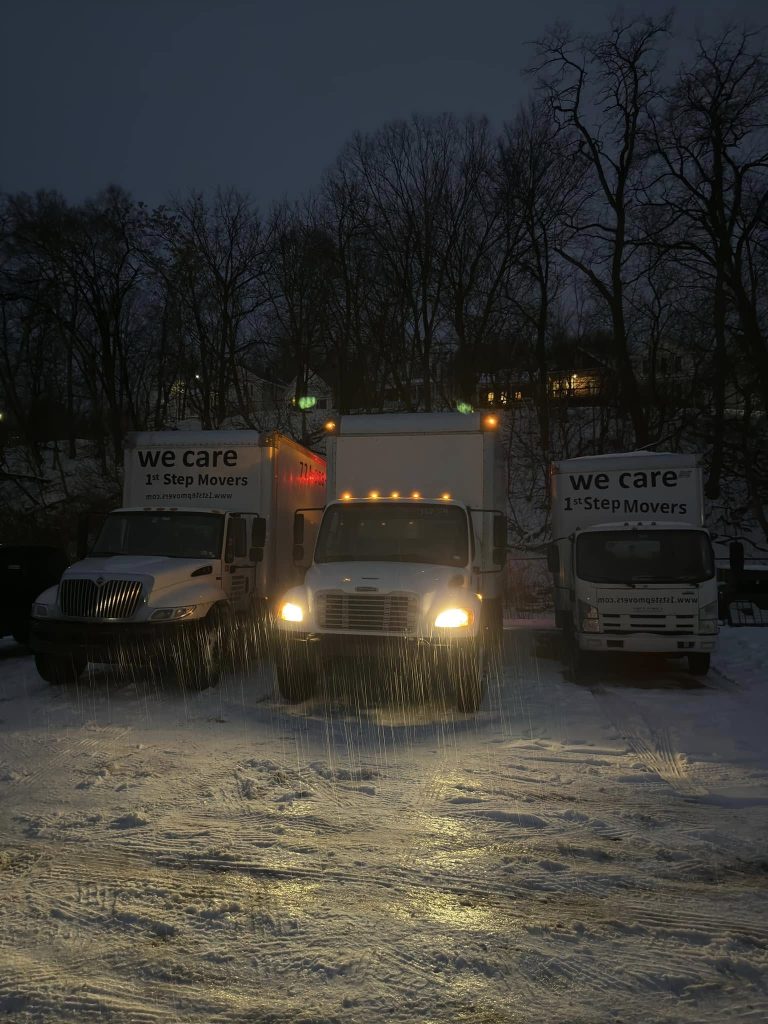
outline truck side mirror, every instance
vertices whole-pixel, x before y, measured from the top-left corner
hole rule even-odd
[[[731,571],[735,574],[739,574],[743,572],[744,568],[744,547],[742,542],[738,541],[732,541],[729,546],[729,564]]]
[[[266,519],[258,517],[253,520],[251,527],[251,545],[248,552],[248,558],[250,562],[255,564],[259,563],[263,560],[264,554],[263,550],[266,540]]]
[[[255,519],[252,524],[252,534],[251,543],[254,548],[263,548],[266,541],[266,520],[260,517]]]
[[[499,514],[495,514],[493,520],[493,534],[492,538],[493,542],[492,561],[495,566],[503,567],[506,562],[507,550],[507,525],[506,516]]]
[[[493,522],[493,547],[496,549],[506,549],[507,545],[507,525],[506,516],[499,514],[495,514]]]
[[[224,557],[225,563],[233,563],[235,556],[235,539],[231,535],[227,537],[225,546]]]
[[[82,559],[87,557],[97,538],[107,516],[101,513],[83,512],[78,518],[77,524],[76,541],[77,558]]]
[[[547,565],[549,572],[555,575],[559,573],[560,565],[559,551],[556,543],[552,542],[547,547]]]
[[[300,512],[296,512],[294,515],[293,534],[293,539],[294,547],[303,545],[304,541],[304,537],[305,519],[304,514]]]

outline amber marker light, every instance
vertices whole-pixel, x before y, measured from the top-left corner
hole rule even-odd
[[[483,423],[486,429],[495,429],[498,424],[498,420],[496,416],[489,415],[484,418]]]
[[[451,500],[451,494],[446,492],[441,495],[441,499],[444,500]]]
[[[400,493],[397,491],[393,491],[391,494],[391,498],[396,499],[400,497]]]
[[[371,491],[369,494],[369,498],[373,499],[377,499],[380,497],[380,493],[377,491]]]
[[[417,491],[413,491],[411,497],[415,499],[420,499],[421,497],[421,493]]]
[[[352,497],[351,493],[347,491],[341,494],[341,500],[345,501],[349,501]]]

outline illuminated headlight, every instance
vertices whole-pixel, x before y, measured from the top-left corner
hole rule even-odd
[[[300,605],[290,602],[285,602],[280,609],[280,618],[285,621],[292,622],[302,622],[304,618],[304,610]]]
[[[33,617],[40,618],[48,616],[48,606],[44,604],[34,603],[32,607],[31,613]]]
[[[712,602],[699,608],[699,634],[716,634],[718,628],[717,624],[718,606],[717,600]]]
[[[195,611],[196,605],[171,608],[164,608],[158,609],[152,613],[151,620],[160,620],[164,621],[184,619],[192,616]]]
[[[473,620],[473,614],[471,610],[460,608],[451,608],[445,610],[438,614],[435,620],[435,627],[440,628],[457,628],[469,626]]]
[[[595,606],[580,600],[578,604],[579,610],[579,619],[581,631],[585,633],[598,633],[600,628],[598,610]]]

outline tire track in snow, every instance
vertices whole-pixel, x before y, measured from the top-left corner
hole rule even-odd
[[[59,742],[53,754],[39,742],[34,752],[35,767],[4,781],[10,792],[23,791],[54,778],[59,771],[76,757],[92,755],[98,752],[102,752],[100,748],[113,744],[126,738],[133,731],[129,728],[101,727],[97,729],[88,728],[85,734],[73,742]],[[6,748],[10,750],[10,745],[6,743]],[[114,754],[108,755],[114,759]]]
[[[667,725],[651,719],[649,715],[626,697],[601,686],[595,686],[590,690],[614,728],[633,752],[650,771],[654,772],[670,786],[675,792],[684,797],[697,797],[706,795],[707,791],[692,779],[685,761],[675,749]]]

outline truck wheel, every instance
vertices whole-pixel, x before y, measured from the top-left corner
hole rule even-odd
[[[584,653],[579,647],[577,642],[571,640],[568,645],[567,654],[568,673],[571,681],[576,682],[580,680],[584,675],[585,661]]]
[[[711,657],[709,653],[696,652],[688,655],[688,669],[690,674],[697,675],[706,675],[709,670]]]
[[[304,702],[314,696],[317,683],[317,672],[306,657],[291,658],[286,656],[277,655],[275,663],[278,689],[282,698],[288,703],[293,704]]]
[[[80,655],[35,654],[35,666],[41,678],[50,684],[61,685],[74,683],[84,671],[87,663],[85,657]]]
[[[220,681],[224,666],[227,639],[229,634],[227,617],[220,611],[212,609],[201,625],[197,636],[191,640],[191,651],[182,650],[177,653],[175,659],[177,676],[184,687],[190,690],[201,691],[216,686]]]
[[[579,682],[583,677],[585,668],[586,654],[579,646],[572,624],[569,622],[563,630],[562,637],[564,660],[568,678],[573,682]]]
[[[485,695],[485,678],[482,648],[474,646],[458,653],[451,659],[451,672],[456,690],[456,700],[458,710],[463,713],[476,713],[479,709]]]
[[[482,605],[482,619],[483,625],[490,638],[495,642],[499,642],[503,635],[503,607],[501,598],[487,598]]]

